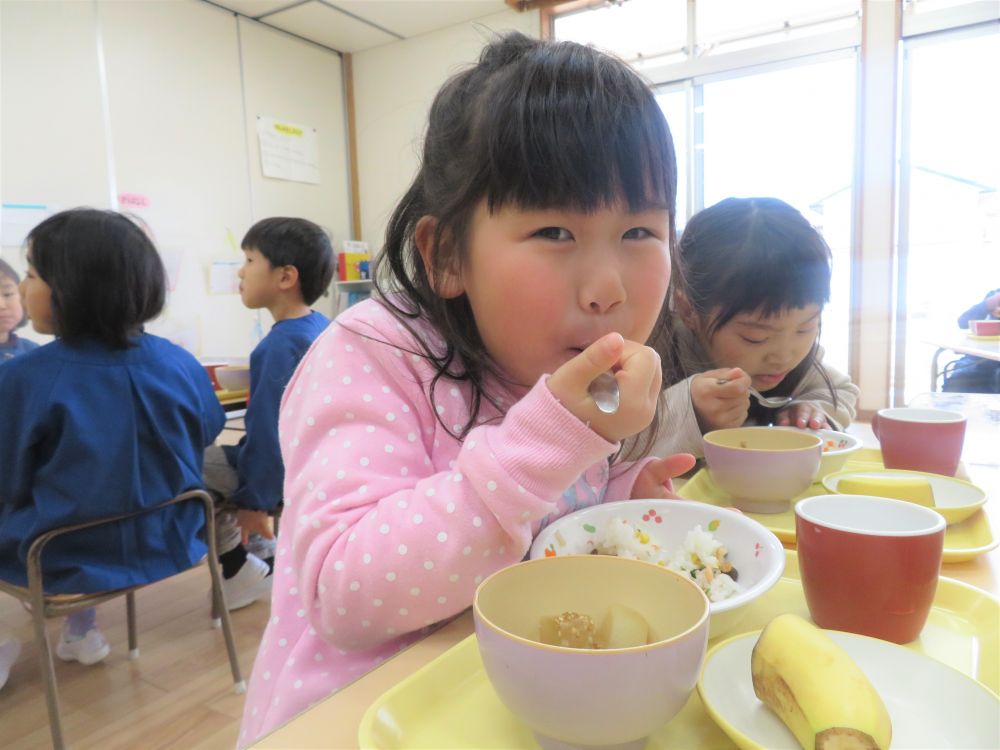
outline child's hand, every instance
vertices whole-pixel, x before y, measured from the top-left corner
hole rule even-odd
[[[672,478],[682,475],[691,469],[697,461],[692,454],[681,453],[654,460],[646,464],[638,475],[633,485],[630,498],[635,499],[679,499],[673,491]]]
[[[267,512],[247,509],[238,509],[236,513],[236,519],[237,523],[241,529],[242,543],[246,544],[249,540],[250,535],[254,533],[258,534],[266,539],[273,539],[274,537],[270,519]]]
[[[606,335],[592,344],[578,355],[560,367],[549,377],[547,384],[553,395],[572,413],[587,424],[602,437],[610,442],[617,442],[640,432],[648,426],[654,417],[661,384],[661,367],[659,355],[651,348],[635,342],[627,341],[618,333]],[[615,414],[605,414],[598,409],[588,391],[588,386],[595,377],[610,370],[614,372],[620,391],[620,406]]]
[[[690,388],[692,404],[700,426],[703,432],[719,429],[739,427],[746,422],[750,405],[748,388],[751,384],[751,378],[740,367],[712,370],[699,374],[691,379]]]
[[[775,423],[780,426],[794,426],[800,428],[820,429],[829,427],[827,416],[820,406],[814,402],[807,401],[795,402],[778,412]]]

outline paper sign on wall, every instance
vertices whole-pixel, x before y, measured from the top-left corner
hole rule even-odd
[[[317,184],[320,183],[317,134],[314,128],[276,120],[275,118],[257,115],[257,126],[260,148],[262,173],[266,177]]]
[[[239,293],[239,280],[238,273],[243,263],[226,261],[215,261],[211,263],[210,273],[209,290],[211,294],[234,294]]]
[[[4,202],[0,208],[0,245],[7,246],[19,246],[23,244],[28,233],[43,220],[58,212],[58,208],[54,206],[40,203],[26,203]]]

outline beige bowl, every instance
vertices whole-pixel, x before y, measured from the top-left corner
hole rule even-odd
[[[768,427],[742,427],[715,431],[704,434],[704,454],[713,481],[732,497],[732,504],[743,511],[758,513],[780,513],[788,510],[792,499],[807,489],[815,479],[820,465],[822,441],[816,434]]]
[[[215,376],[220,386],[227,391],[236,391],[247,390],[250,385],[250,374],[248,365],[230,365],[228,366],[215,368]]]
[[[506,567],[487,578],[476,591],[473,607],[477,639],[485,670],[500,700],[523,722],[532,728],[542,748],[644,748],[648,735],[672,718],[685,705],[698,677],[708,639],[709,603],[702,591],[686,577],[650,563],[610,556],[578,555],[541,558]],[[630,648],[594,650],[540,644],[540,618],[570,611],[588,615],[598,624],[612,604],[626,605],[643,616],[650,627],[651,643]]]

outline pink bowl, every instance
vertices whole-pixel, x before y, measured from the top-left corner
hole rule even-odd
[[[492,574],[477,589],[473,604],[476,635],[485,670],[496,693],[509,710],[533,730],[537,741],[545,750],[583,748],[642,749],[649,734],[671,719],[685,705],[697,680],[706,649],[709,623],[709,602],[699,587],[686,577],[652,564],[613,556],[577,555],[542,558],[516,564]],[[595,650],[546,645],[538,641],[540,618],[568,611],[588,614],[598,623],[611,604],[625,605],[640,613],[650,626],[652,644],[630,648]]]
[[[820,467],[822,440],[815,434],[772,427],[742,427],[712,431],[704,435],[704,455],[713,481],[732,497],[732,505],[746,512],[763,513],[779,513],[789,510],[792,499],[807,489],[814,480]]]
[[[969,322],[970,332],[975,335],[982,336],[993,336],[1000,335],[1000,320],[975,320]]]

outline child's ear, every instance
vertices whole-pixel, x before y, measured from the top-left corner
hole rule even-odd
[[[425,272],[433,289],[441,298],[448,299],[458,297],[465,291],[460,274],[456,269],[436,270],[434,265],[435,237],[437,226],[437,221],[433,216],[425,215],[418,221],[415,231],[415,242],[420,253],[424,266]]]
[[[278,283],[280,290],[289,290],[294,288],[298,285],[299,279],[299,272],[297,267],[293,265],[287,265],[280,268],[280,273]]]
[[[698,330],[699,326],[699,322],[698,317],[693,307],[683,291],[677,289],[674,293],[674,308],[677,314],[686,327],[693,331]]]

